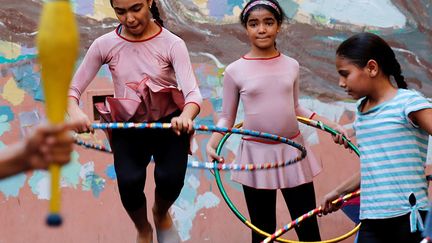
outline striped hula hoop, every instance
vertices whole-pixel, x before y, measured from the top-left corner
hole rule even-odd
[[[298,156],[290,160],[283,162],[266,162],[259,164],[241,164],[233,163],[225,164],[209,162],[188,161],[188,167],[203,169],[223,170],[244,171],[248,171],[263,170],[284,167],[301,161],[307,155],[306,149],[301,145],[287,138],[267,133],[252,130],[236,128],[228,128],[212,126],[198,125],[193,125],[194,130],[201,131],[225,133],[246,135],[261,138],[267,139],[287,144],[294,147],[300,151]],[[171,129],[171,123],[98,123],[91,126],[95,129]],[[113,152],[105,146],[96,145],[76,139],[77,144],[85,147],[106,152]]]

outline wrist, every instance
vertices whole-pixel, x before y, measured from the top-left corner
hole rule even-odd
[[[28,148],[28,144],[27,142],[23,142],[18,144],[16,149],[17,149],[16,165],[19,167],[20,171],[25,171],[31,169],[30,160],[31,154],[29,153],[30,149]]]

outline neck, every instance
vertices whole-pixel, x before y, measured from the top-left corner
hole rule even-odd
[[[272,47],[267,49],[264,49],[258,48],[254,46],[249,53],[246,54],[247,57],[252,58],[269,58],[277,56],[279,53],[279,52],[276,48]]]
[[[393,98],[396,94],[398,89],[392,85],[388,77],[383,77],[378,80],[374,81],[374,86],[370,89],[373,90],[367,97],[369,104],[373,105],[377,105]]]

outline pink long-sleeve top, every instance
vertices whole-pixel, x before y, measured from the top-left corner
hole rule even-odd
[[[230,64],[225,70],[223,86],[223,99],[222,112],[217,123],[217,126],[230,127],[234,125],[239,102],[241,100],[244,110],[244,119],[243,128],[275,134],[289,138],[305,146],[303,138],[300,132],[296,116],[312,117],[314,113],[300,105],[298,101],[299,93],[299,65],[297,61],[287,56],[280,54],[274,58],[262,59],[249,59],[244,57]],[[282,168],[259,171],[253,173],[237,172],[232,172],[232,180],[251,187],[265,189],[291,188],[312,181],[313,177],[321,171],[322,167],[320,162],[316,160],[311,150],[305,145],[308,153],[305,159],[297,163]],[[283,162],[296,157],[299,151],[291,146],[279,143],[270,143],[262,140],[249,137],[243,137],[236,158],[236,162],[245,164],[250,163],[260,164],[266,162]]]
[[[102,65],[107,64],[112,75],[115,99],[110,99],[111,103],[107,105],[113,114],[114,120],[127,121],[135,116],[135,121],[154,121],[166,116],[189,103],[194,103],[200,107],[202,99],[192,67],[187,48],[183,40],[161,26],[159,32],[146,40],[138,41],[129,40],[119,35],[121,24],[117,29],[98,38],[91,45],[82,63],[75,74],[68,95],[79,100],[81,95],[96,75]]]

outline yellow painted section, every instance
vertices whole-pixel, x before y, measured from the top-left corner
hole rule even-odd
[[[109,0],[94,0],[94,15],[92,16],[91,17],[98,20],[102,20],[102,19],[111,17],[112,18],[116,18],[114,11],[111,6]]]
[[[15,82],[14,78],[10,78],[5,84],[3,88],[3,90],[2,97],[13,105],[16,106],[22,104],[25,98],[25,92],[16,85],[16,80]]]
[[[21,47],[19,44],[0,40],[0,52],[2,55],[3,56],[8,59],[13,59],[18,57],[21,53]]]

